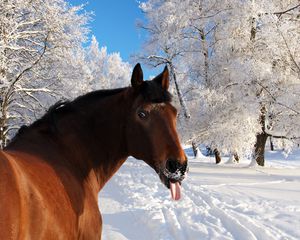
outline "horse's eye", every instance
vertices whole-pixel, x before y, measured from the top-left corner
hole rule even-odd
[[[144,119],[146,118],[148,114],[144,111],[139,111],[138,114],[139,118]]]

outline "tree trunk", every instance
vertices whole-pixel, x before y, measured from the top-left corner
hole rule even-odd
[[[7,142],[7,136],[6,132],[7,128],[6,123],[6,116],[2,116],[2,118],[0,120],[0,149],[2,149],[6,146]]]
[[[273,151],[274,151],[274,145],[272,140],[272,136],[271,135],[269,139],[270,141],[270,150]]]
[[[261,113],[259,117],[259,121],[261,125],[261,133],[257,134],[256,137],[256,142],[254,146],[254,158],[259,166],[264,166],[265,162],[264,155],[265,151],[265,147],[267,139],[269,135],[265,132],[266,126],[265,128],[266,122],[266,110],[265,106],[262,105],[260,111]]]
[[[262,105],[261,107],[260,121],[262,132],[256,135],[256,142],[254,146],[254,158],[259,166],[264,166],[265,162],[264,155],[265,151],[265,147],[268,136],[265,132],[265,118],[266,110],[265,106]],[[254,16],[252,19],[252,24],[250,34],[250,40],[255,42],[257,30],[257,20]]]
[[[179,101],[180,104],[183,110],[185,118],[188,119],[191,117],[187,107],[181,91],[179,85],[177,81],[175,70],[175,69],[172,63],[169,62],[168,64],[169,64],[171,75],[175,85],[176,91]]]
[[[5,139],[4,128],[2,127],[0,127],[0,148],[3,149],[5,145]]]
[[[239,157],[237,153],[236,154],[235,152],[233,156],[236,162],[239,163]]]
[[[254,152],[254,156],[256,161],[258,165],[263,166],[265,165],[264,152],[265,154],[265,147],[268,136],[266,133],[262,132],[256,136],[256,142]]]
[[[254,18],[253,16],[252,21],[251,31],[250,34],[251,32],[250,39],[252,41],[254,41],[256,37],[257,29],[257,25],[255,16]]]
[[[194,155],[194,157],[197,157],[198,155],[199,149],[196,143],[197,142],[192,141],[192,148]]]
[[[216,163],[217,164],[219,164],[221,162],[221,158],[220,153],[217,148],[215,149],[214,150],[215,157]]]
[[[200,29],[199,33],[201,38],[202,47],[203,51],[204,63],[204,78],[205,84],[208,88],[209,84],[208,74],[209,66],[209,58],[208,54],[209,54],[208,48],[208,44],[206,38],[205,32],[204,29]]]
[[[7,110],[7,101],[1,99],[0,112],[1,116],[0,119],[0,148],[2,149],[6,146],[7,142]]]

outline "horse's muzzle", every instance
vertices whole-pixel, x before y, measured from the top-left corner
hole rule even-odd
[[[168,159],[165,166],[160,172],[160,178],[164,184],[167,188],[170,188],[170,182],[173,183],[179,182],[181,185],[182,180],[185,178],[188,171],[188,165],[186,160],[184,164],[182,164],[178,161],[173,159]]]

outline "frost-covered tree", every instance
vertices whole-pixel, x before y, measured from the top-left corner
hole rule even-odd
[[[5,146],[9,138],[21,125],[30,123],[42,114],[49,106],[59,99],[64,98],[71,98],[95,89],[123,86],[129,81],[131,68],[129,64],[122,61],[118,53],[108,54],[105,46],[99,49],[97,41],[94,36],[89,47],[84,48],[83,43],[87,41],[87,35],[89,31],[87,24],[90,18],[88,13],[84,12],[83,6],[72,6],[64,0],[45,1],[41,0],[5,0],[0,2],[0,132],[0,147]]]
[[[264,150],[267,137],[273,135],[278,136],[296,141],[299,136],[299,130],[297,122],[299,121],[299,104],[298,97],[300,80],[299,77],[299,65],[300,59],[299,42],[300,32],[299,9],[300,5],[298,1],[239,1],[235,0],[230,1],[231,9],[228,14],[223,16],[222,28],[218,29],[217,34],[218,42],[217,42],[215,58],[217,76],[225,76],[228,71],[230,75],[230,82],[223,77],[218,81],[221,87],[230,86],[225,89],[236,89],[233,94],[247,99],[244,105],[252,117],[256,114],[260,125],[256,132],[256,136],[254,152],[253,156],[259,165],[264,165]]]
[[[99,47],[99,44],[93,35],[90,46],[86,50],[86,62],[91,73],[89,82],[93,90],[104,88],[114,88],[124,86],[129,83],[131,70],[131,67],[129,63],[123,61],[119,53],[108,53],[106,47]]]
[[[149,54],[144,58],[154,66],[162,64],[169,64],[171,69],[175,70],[178,83],[177,84],[182,89],[179,93],[179,98],[185,100],[183,103],[187,102],[188,108],[185,103],[180,105],[185,109],[189,109],[188,116],[193,118],[186,121],[180,121],[181,131],[186,139],[188,139],[192,142],[196,140],[216,148],[215,142],[219,142],[213,134],[204,134],[211,138],[204,138],[203,131],[211,120],[209,120],[206,125],[204,120],[199,121],[202,110],[201,103],[201,89],[211,87],[209,75],[210,67],[210,60],[215,41],[214,34],[216,28],[218,24],[213,17],[227,10],[225,6],[219,1],[199,1],[193,0],[179,1],[175,0],[169,1],[150,0],[140,6],[146,14],[148,22],[144,27],[149,33],[149,38],[144,47]]]
[[[180,65],[177,64],[178,59],[184,50],[182,47],[184,40],[183,31],[184,27],[187,23],[184,18],[178,19],[183,15],[179,15],[179,13],[182,8],[180,2],[182,1],[172,1],[150,0],[140,4],[140,7],[147,17],[147,24],[139,24],[140,27],[148,31],[149,37],[144,47],[144,51],[143,55],[138,57],[144,62],[152,67],[156,67],[162,65],[168,65],[170,73],[171,81],[174,85],[174,90],[176,93],[185,119],[190,119],[190,113],[186,105],[182,92],[180,84],[180,79],[184,78],[184,74]]]
[[[89,17],[85,14],[78,14],[82,7],[72,7],[63,0],[46,1],[38,0],[4,0],[0,2],[0,113],[0,144],[2,148],[6,143],[10,132],[19,127],[20,124],[24,124],[30,122],[33,117],[38,114],[37,109],[44,110],[44,106],[50,103],[52,98],[60,92],[56,91],[60,89],[62,85],[61,78],[63,70],[61,66],[68,56],[77,49],[81,47],[81,43],[85,40],[87,31],[85,26]]]
[[[146,45],[148,52],[148,56],[154,55],[158,61],[172,57],[172,62],[176,67],[185,99],[192,116],[188,126],[182,129],[190,140],[196,139],[223,152],[230,152],[249,156],[254,151],[253,157],[260,165],[264,164],[264,149],[266,138],[271,135],[291,139],[295,142],[300,135],[298,125],[299,119],[299,102],[297,98],[299,90],[299,1],[295,0],[282,1],[276,0],[268,1],[242,0],[210,1],[201,0],[169,1],[150,0],[142,4],[148,18],[148,24],[146,28],[149,32],[150,37]],[[168,53],[163,59],[156,56]]]

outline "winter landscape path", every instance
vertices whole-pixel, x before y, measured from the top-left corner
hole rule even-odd
[[[203,157],[199,159],[190,159],[190,171],[188,177],[183,184],[183,195],[181,200],[177,202],[171,200],[169,191],[160,182],[154,171],[141,161],[130,158],[110,181],[99,195],[99,205],[104,222],[103,235],[103,240],[154,240],[195,240],[209,239],[278,240],[295,240],[300,239],[300,161],[289,161],[278,158],[278,153],[267,167],[249,167],[249,163],[215,165],[212,158]]]

